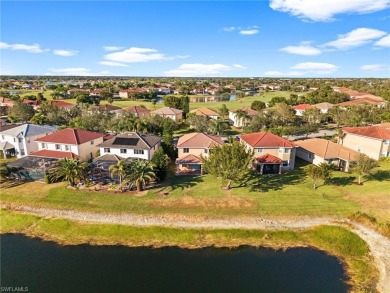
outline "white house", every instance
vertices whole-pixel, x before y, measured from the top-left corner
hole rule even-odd
[[[229,111],[229,120],[231,124],[236,127],[243,127],[249,124],[251,124],[250,123],[254,116],[258,114],[258,112],[249,108],[244,108],[237,110]],[[241,111],[242,115],[239,115]]]
[[[85,161],[95,158],[96,154],[99,149],[98,145],[102,143],[105,135],[101,133],[88,131],[79,129],[74,129],[68,128],[42,137],[35,140],[38,145],[38,151],[31,154],[35,156],[54,158],[80,158],[80,160]]]
[[[101,156],[109,154],[116,155],[124,159],[132,158],[133,159],[143,159],[151,161],[156,150],[161,146],[161,142],[162,138],[159,136],[143,134],[135,132],[129,132],[118,135],[113,138],[106,141],[98,145],[100,149],[100,154]]]
[[[21,158],[26,156],[33,152],[38,150],[38,147],[35,141],[35,139],[45,136],[56,131],[57,129],[56,127],[43,125],[24,124],[0,132],[0,149],[3,153],[4,158],[11,156],[16,156],[17,158]]]

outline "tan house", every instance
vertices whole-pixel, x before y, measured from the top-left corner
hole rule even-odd
[[[323,114],[327,114],[328,113],[330,109],[334,107],[334,104],[326,102],[322,102],[324,103],[320,103],[313,105],[316,109],[321,110],[319,111]]]
[[[169,118],[173,120],[178,121],[183,119],[183,111],[175,108],[168,107],[164,107],[150,112],[152,116],[156,115],[166,118],[164,117]]]
[[[354,161],[359,152],[355,151],[336,143],[323,139],[316,138],[310,139],[297,141],[293,142],[298,146],[296,156],[302,159],[315,165],[318,165],[322,163],[334,164],[341,170],[347,172],[349,171],[350,162]]]
[[[346,127],[342,128],[343,133],[339,140],[339,144],[340,144],[346,147],[364,154],[376,160],[378,160],[383,157],[390,157],[390,129],[386,128],[382,126],[370,126],[366,127]]]
[[[292,142],[288,140],[269,132],[258,132],[256,133],[246,134],[240,136],[240,141],[245,145],[248,150],[252,151],[256,160],[255,165],[256,170],[261,174],[281,174],[282,170],[294,170],[296,150],[296,145]]]
[[[34,156],[53,158],[80,158],[80,160],[85,161],[95,158],[96,154],[99,149],[98,145],[102,143],[105,135],[101,133],[88,131],[79,129],[75,129],[67,128],[39,138],[34,141],[38,144],[38,151],[30,154]]]
[[[139,119],[144,119],[142,118],[148,117],[150,116],[150,112],[152,112],[148,109],[140,106],[135,106],[128,108],[123,111],[126,111],[130,112]]]
[[[177,145],[178,153],[178,157],[176,160],[177,174],[202,174],[202,157],[208,157],[211,149],[215,147],[224,144],[219,136],[205,134],[203,133],[191,133],[183,136],[179,138]]]
[[[190,111],[190,113],[201,116],[204,116],[211,119],[218,119],[219,115],[217,112],[211,109],[204,107],[205,108],[200,108]]]

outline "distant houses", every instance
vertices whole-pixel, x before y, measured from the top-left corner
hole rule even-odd
[[[169,107],[164,107],[150,112],[152,116],[156,116],[154,115],[160,116],[164,118],[169,118],[175,121],[179,121],[183,119],[183,111],[181,110]]]
[[[200,116],[204,116],[210,119],[214,119],[214,120],[218,119],[219,115],[217,112],[211,109],[205,107],[201,107],[203,108],[200,108],[190,111],[190,113],[196,115]]]
[[[133,114],[139,119],[144,119],[142,118],[149,117],[150,115],[150,110],[146,108],[138,106],[134,106],[129,108],[124,109],[124,111],[127,111]]]

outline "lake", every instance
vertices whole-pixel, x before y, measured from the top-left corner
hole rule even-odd
[[[292,248],[284,251],[243,246],[235,249],[206,248],[191,250],[172,247],[156,249],[146,247],[140,248],[131,248],[119,246],[90,246],[86,245],[70,246],[61,246],[54,243],[30,238],[17,234],[3,234],[1,238],[1,287],[28,287],[28,292],[169,292],[314,292],[347,292],[349,287],[345,282],[347,277],[338,259],[318,250],[306,248]]]

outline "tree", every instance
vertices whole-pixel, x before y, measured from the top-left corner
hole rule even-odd
[[[49,176],[52,181],[55,181],[63,179],[67,180],[71,186],[75,186],[77,180],[82,180],[85,176],[87,164],[86,162],[81,163],[78,159],[73,159],[63,158],[65,159],[60,159],[57,163],[56,167],[52,168],[50,172],[50,176]]]
[[[218,109],[218,112],[222,119],[225,120],[228,115],[229,115],[229,111],[227,107],[226,108],[226,104],[222,104],[221,108]]]
[[[239,108],[236,112],[236,116],[240,122],[242,126],[245,126],[247,121],[250,120],[250,116],[244,111],[240,109]]]
[[[266,104],[264,102],[260,101],[254,101],[253,103],[252,101],[251,108],[251,109],[256,111],[260,111],[266,108]]]
[[[172,159],[174,159],[175,155],[173,143],[173,130],[169,122],[167,121],[165,121],[163,125],[163,135],[162,142],[163,142],[162,146],[164,150],[165,153]]]
[[[323,177],[323,172],[320,167],[312,164],[308,166],[307,166],[306,170],[307,174],[311,179],[313,184],[313,189],[316,189],[317,185],[317,184]]]
[[[122,185],[122,180],[126,175],[128,171],[128,165],[126,165],[124,160],[119,160],[116,165],[113,165],[109,166],[109,170],[111,171],[111,175],[112,179],[115,175],[118,175],[119,179],[119,183],[121,187]]]
[[[245,146],[236,141],[231,144],[226,144],[212,149],[208,158],[203,158],[204,166],[203,164],[204,169],[207,173],[211,174],[216,177],[222,177],[223,183],[227,181],[225,189],[230,189],[231,182],[240,182],[250,171],[249,167],[253,160],[253,154],[246,149]]]
[[[190,115],[187,120],[187,121],[193,129],[197,132],[207,132],[209,127],[208,117],[202,115],[190,114]]]
[[[147,184],[152,180],[156,178],[156,174],[153,170],[153,165],[149,162],[146,160],[137,160],[131,164],[130,167],[130,171],[131,173],[126,177],[125,181],[130,183],[131,187],[135,186],[137,189],[137,191],[142,191]]]
[[[209,122],[209,131],[214,134],[219,135],[225,131],[229,126],[228,127],[228,122],[224,121],[220,119],[214,120],[216,119],[211,119]]]
[[[17,101],[13,107],[10,112],[10,119],[14,122],[26,122],[28,121],[34,116],[35,112],[32,106],[21,102],[22,101]]]
[[[162,148],[159,148],[154,154],[152,160],[152,162],[154,166],[154,170],[156,177],[158,181],[164,181],[167,175],[168,169],[168,161],[169,159]]]
[[[360,153],[350,165],[350,168],[352,172],[358,175],[358,184],[360,185],[362,184],[361,180],[364,176],[369,174],[371,170],[377,167],[378,167],[378,162],[373,159],[369,157],[366,155]]]
[[[46,116],[41,113],[35,113],[35,114],[30,120],[31,123],[39,125],[44,125],[46,121]]]

